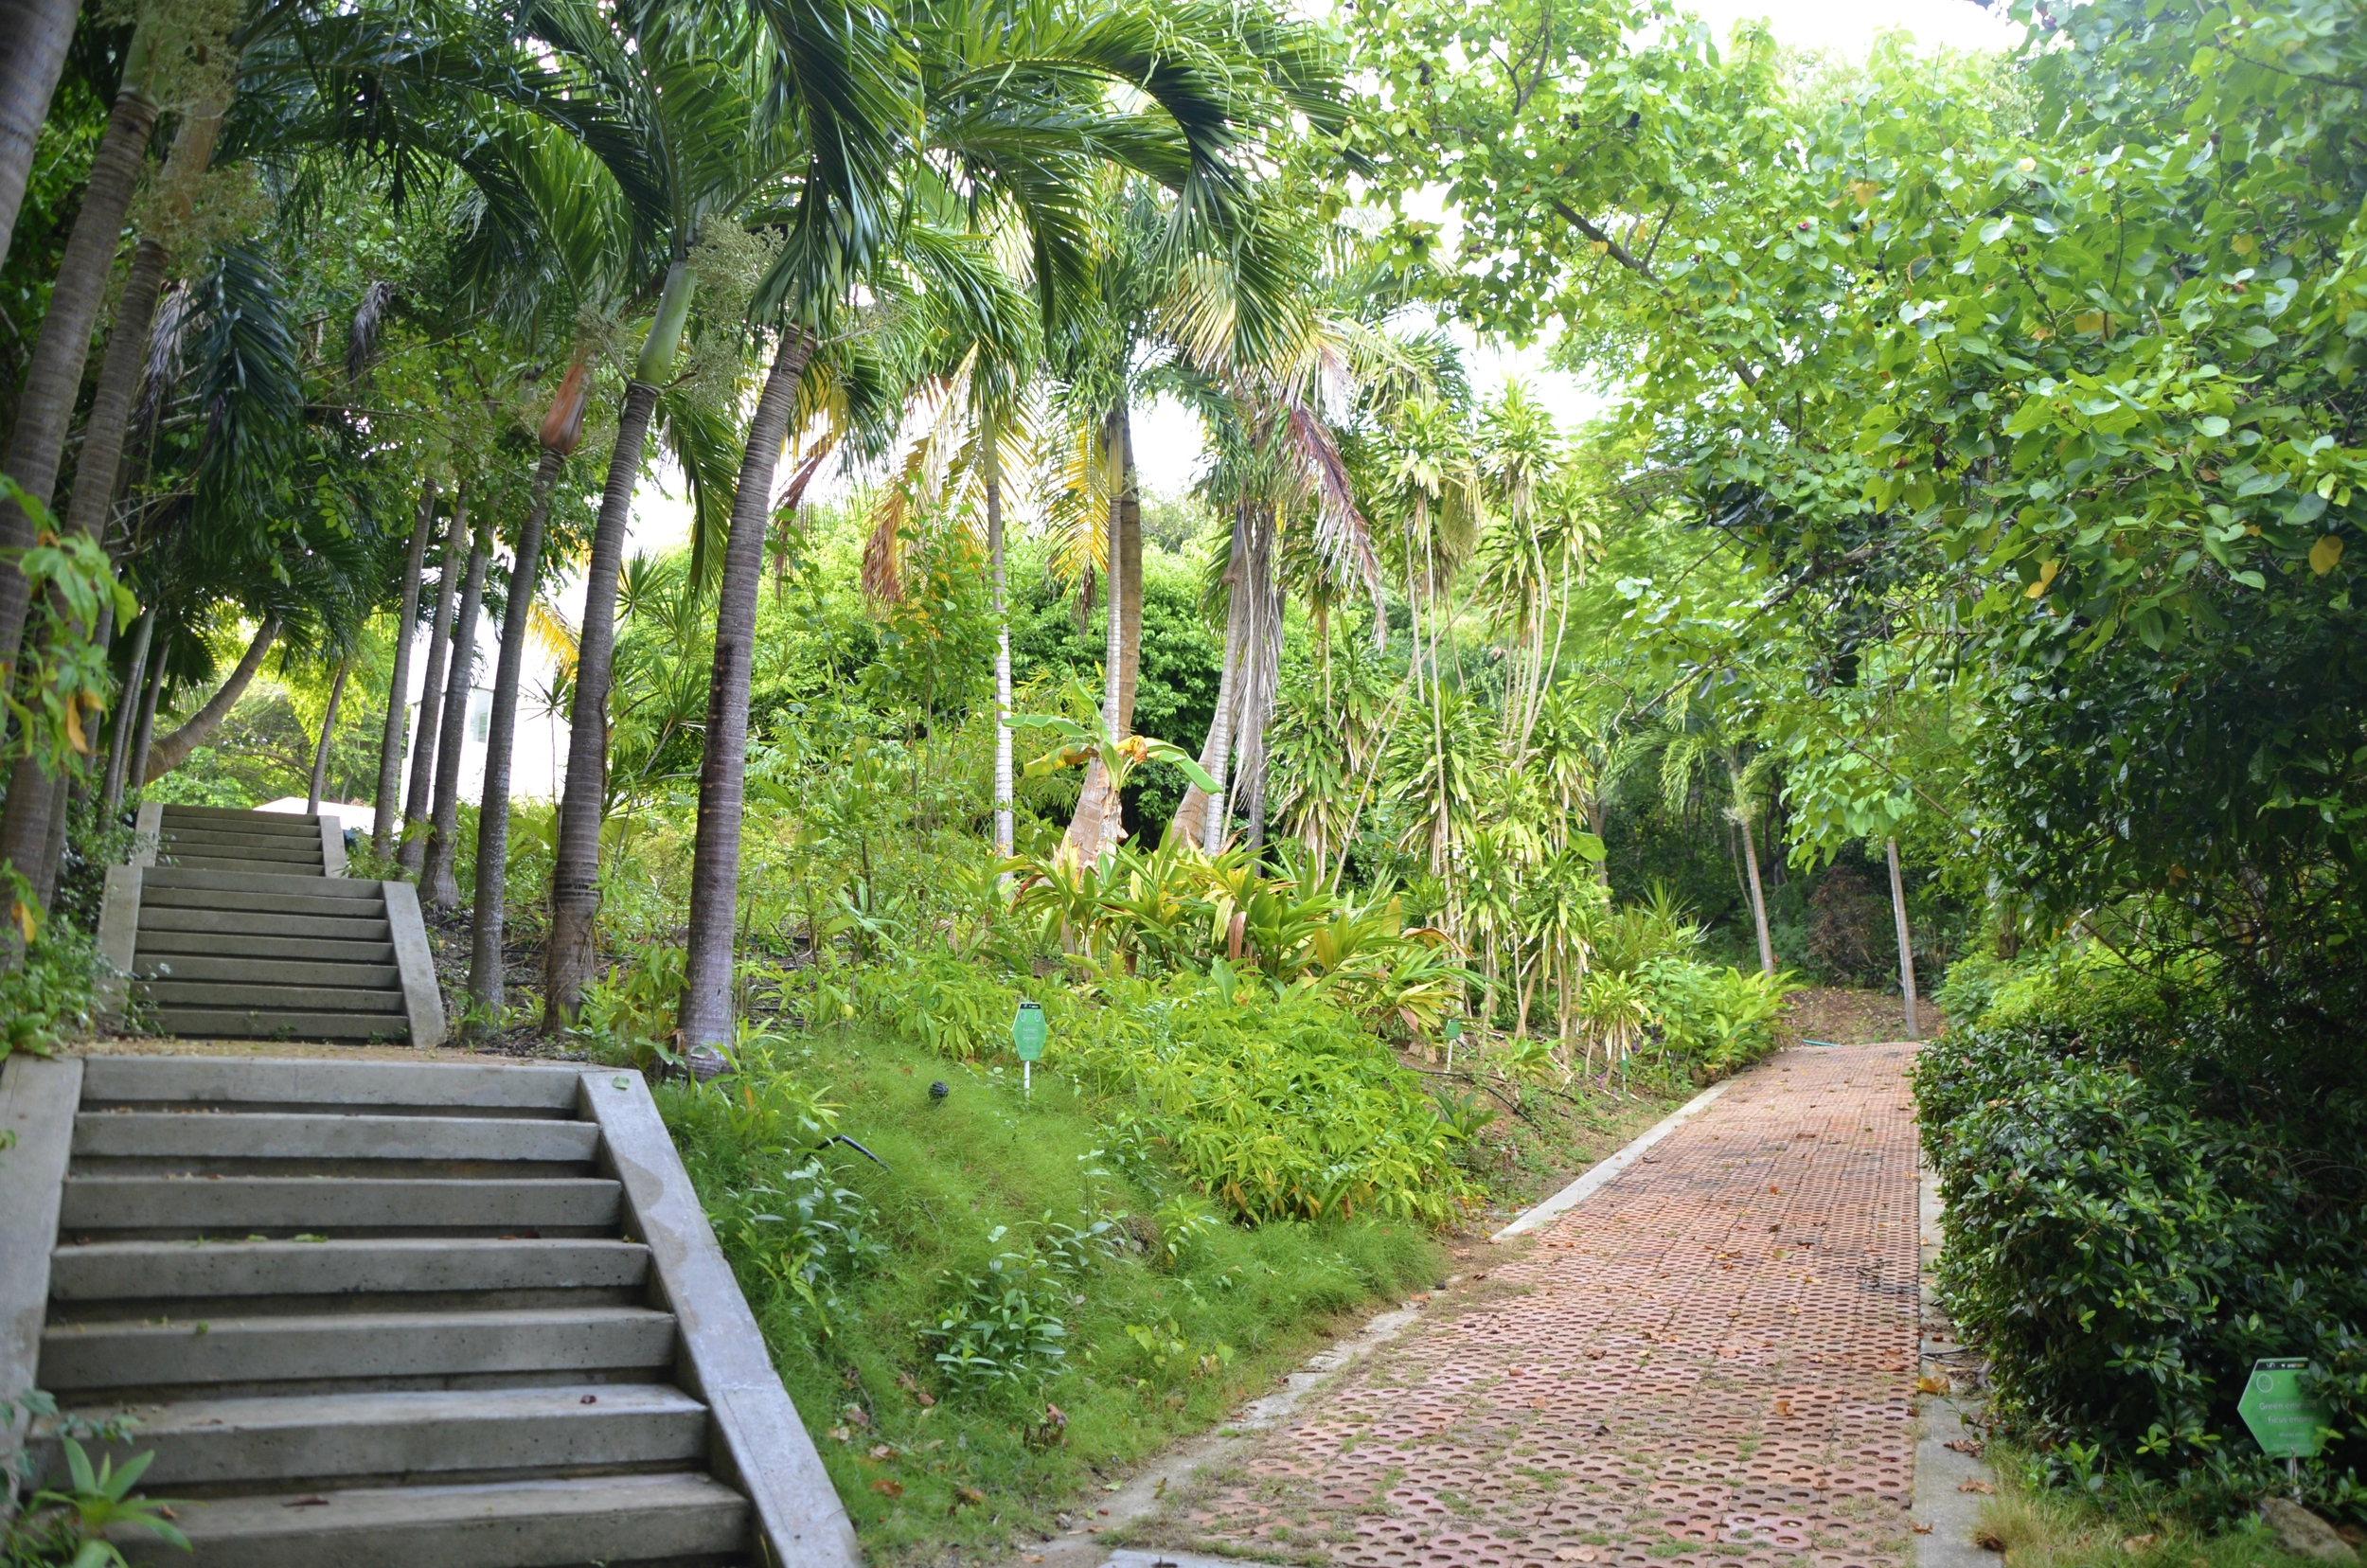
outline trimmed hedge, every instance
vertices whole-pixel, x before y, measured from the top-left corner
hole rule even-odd
[[[1914,1074],[1926,1150],[1949,1207],[1940,1293],[1967,1342],[1989,1358],[2003,1429],[2049,1456],[2058,1475],[2101,1489],[2114,1472],[2145,1488],[2167,1488],[2206,1514],[2225,1514],[2285,1486],[2284,1466],[2261,1455],[2234,1408],[2252,1361],[2265,1356],[2307,1356],[2340,1436],[2303,1470],[2305,1495],[2320,1508],[2366,1517],[2367,1405],[2367,1110],[2357,1091],[2337,1087],[2263,1106],[2257,1095],[2223,1094],[2225,1044],[2234,1026],[2189,989],[2182,1003],[2131,971],[2088,968],[2011,982],[1981,1023],[1926,1047]]]

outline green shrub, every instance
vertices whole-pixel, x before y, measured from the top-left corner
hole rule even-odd
[[[1927,1151],[1948,1203],[1948,1242],[1938,1274],[1942,1298],[1968,1342],[1988,1357],[2004,1430],[2044,1454],[2057,1479],[2101,1491],[2113,1476],[2143,1488],[2167,1488],[2206,1514],[2229,1513],[2283,1484],[2283,1466],[2263,1458],[2234,1410],[2251,1363],[2263,1356],[2306,1356],[2341,1435],[2302,1470],[2305,1492],[2322,1508],[2367,1512],[2356,1470],[2367,1456],[2367,1184],[2355,1154],[2367,1136],[2367,1107],[2356,1092],[2327,1092],[2284,1106],[2233,1099],[2218,1081],[2216,1040],[2240,1027],[2206,990],[2191,988],[2176,1012],[2161,981],[2109,961],[2085,957],[2015,978],[1999,989],[1984,1024],[1926,1046],[1914,1072]]]
[[[94,986],[100,959],[93,941],[62,918],[46,922],[15,969],[0,968],[0,1059],[18,1051],[44,1055],[90,1029],[95,1002]]]
[[[2020,972],[2015,963],[1976,952],[1960,958],[1948,969],[1931,1000],[1956,1028],[1967,1027],[1982,1022],[1999,990]]]
[[[1776,1025],[1788,996],[1805,988],[1788,972],[1771,976],[1760,971],[1717,967],[1670,955],[1649,961],[1643,971],[1661,1026],[1664,1049],[1683,1064],[1698,1082],[1710,1082],[1735,1073],[1771,1054],[1777,1046]]]
[[[1112,1090],[1132,1094],[1187,1178],[1246,1222],[1375,1214],[1443,1224],[1456,1216],[1471,1189],[1454,1162],[1458,1134],[1419,1083],[1355,1017],[1303,990],[1236,980],[1220,968],[1217,978],[1177,977],[1163,985],[1119,979],[1109,982],[1110,1007],[1055,1006],[1049,1059],[1080,1068]]]

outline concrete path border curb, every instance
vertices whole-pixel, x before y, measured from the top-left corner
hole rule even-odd
[[[1570,1210],[1622,1173],[1647,1150],[1717,1100],[1734,1080],[1730,1078],[1712,1085],[1612,1154],[1594,1165],[1563,1188],[1523,1213],[1489,1237],[1490,1242],[1499,1242],[1539,1228]]]

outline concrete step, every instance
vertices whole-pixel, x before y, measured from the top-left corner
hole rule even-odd
[[[289,1011],[285,1012],[236,1011],[166,1007],[152,1009],[149,1014],[159,1033],[187,1039],[249,1039],[266,1041],[355,1041],[408,1044],[409,1024],[405,1014]]]
[[[82,1080],[82,1106],[184,1102],[195,1105],[330,1105],[355,1108],[426,1107],[480,1115],[532,1114],[575,1116],[586,1068],[562,1064],[423,1063],[291,1058],[152,1057],[107,1056],[87,1059]]]
[[[201,889],[217,892],[294,895],[365,900],[383,900],[380,883],[366,879],[307,877],[264,871],[219,871],[160,866],[148,869],[143,876],[144,897],[154,889]]]
[[[195,855],[165,846],[161,865],[185,872],[254,872],[268,864],[276,868],[276,860],[247,860],[240,855]]]
[[[206,1568],[557,1568],[562,1565],[738,1557],[751,1537],[748,1503],[705,1475],[678,1474],[274,1494],[220,1501],[178,1510],[193,1554],[128,1531],[114,1539],[134,1563]]]
[[[635,1289],[647,1284],[649,1250],[641,1243],[601,1238],[524,1239],[412,1238],[318,1241],[115,1241],[57,1248],[51,1258],[51,1301],[60,1303],[345,1293],[383,1294],[539,1289]]]
[[[329,895],[321,891],[340,880],[324,878],[298,879],[273,877],[269,881],[296,882],[295,887],[255,892],[165,887],[142,890],[142,914],[151,909],[189,909],[212,912],[237,912],[274,916],[306,915],[343,919],[383,917],[383,904],[372,883],[358,884],[372,888],[369,897],[360,899]]]
[[[139,1407],[135,1436],[118,1449],[121,1459],[145,1451],[156,1454],[141,1485],[152,1496],[165,1488],[240,1486],[250,1489],[280,1483],[368,1477],[398,1481],[473,1472],[679,1468],[703,1455],[707,1414],[701,1402],[667,1384],[608,1383],[516,1388],[199,1399]],[[94,1420],[115,1412],[103,1404],[74,1412]],[[52,1455],[48,1470],[61,1478],[64,1468]]]
[[[98,1389],[132,1389],[459,1377],[505,1374],[660,1369],[672,1365],[676,1332],[672,1314],[643,1308],[601,1306],[506,1310],[264,1315],[196,1322],[54,1324],[43,1329],[40,1372],[45,1387],[60,1394]]]
[[[362,1229],[416,1233],[447,1230],[521,1234],[547,1229],[586,1230],[616,1225],[620,1210],[618,1183],[595,1177],[494,1182],[410,1178],[90,1176],[69,1173],[62,1195],[59,1232],[64,1238],[115,1230],[243,1236],[276,1229],[318,1233]]]
[[[262,812],[245,810],[168,804],[161,807],[160,821],[168,827],[178,824],[214,826],[241,830],[316,833],[320,819],[315,815],[275,812]]]
[[[284,862],[292,864],[320,866],[323,859],[317,842],[308,848],[302,840],[269,835],[193,832],[169,830],[160,837],[160,848],[173,854],[205,854],[232,858]]]
[[[383,965],[396,964],[395,948],[391,941],[339,940],[222,934],[197,931],[170,931],[143,925],[136,939],[139,954],[169,957],[173,955],[251,957],[257,960],[284,960]]]
[[[437,1116],[323,1114],[104,1111],[80,1114],[76,1119],[73,1156],[136,1157],[185,1156],[215,1158],[536,1162],[590,1164],[598,1149],[598,1128],[590,1122]]]
[[[391,944],[392,927],[382,907],[360,906],[352,916],[334,918],[216,910],[205,908],[167,908],[143,901],[137,926],[138,939],[144,942],[149,932],[161,930],[187,934],[368,941]]]
[[[400,969],[392,960],[390,943],[386,962],[307,960],[256,956],[217,956],[158,951],[152,944],[141,942],[133,971],[137,978],[224,982],[264,987],[282,985],[400,990]]]
[[[265,986],[170,979],[140,980],[134,984],[133,991],[160,1008],[235,1010],[248,1012],[295,1012],[403,1015],[404,999],[400,989],[294,986]]]

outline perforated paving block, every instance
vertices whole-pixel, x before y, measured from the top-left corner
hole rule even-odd
[[[1535,1235],[1473,1256],[1474,1278],[1439,1297],[1422,1323],[1262,1438],[1244,1462],[1192,1488],[1158,1531],[1167,1540],[1246,1556],[1375,1568],[1552,1568],[1570,1563],[1661,1568],[1789,1564],[1864,1568],[1908,1561],[1917,1320],[1916,1157],[1905,1044],[1789,1051],[1743,1077],[1722,1098],[1574,1210]]]

